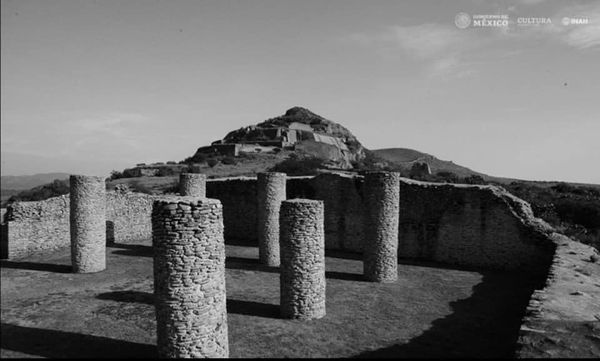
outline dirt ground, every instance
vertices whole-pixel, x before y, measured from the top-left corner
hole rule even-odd
[[[391,284],[378,284],[362,281],[362,261],[357,254],[329,253],[326,260],[327,272],[327,317],[307,322],[279,319],[279,276],[276,269],[259,265],[257,247],[227,245],[227,298],[230,357],[510,357],[514,355],[522,316],[532,291],[532,284],[522,274],[486,273],[447,268],[429,263],[400,262],[398,282]],[[122,244],[107,248],[107,270],[99,273],[80,275],[70,273],[70,258],[68,249],[15,261],[1,261],[1,357],[156,357],[156,336],[152,288],[152,251],[150,246]]]

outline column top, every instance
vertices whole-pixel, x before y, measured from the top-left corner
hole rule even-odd
[[[299,198],[294,198],[296,199],[291,199],[282,201],[282,203],[295,204],[299,204],[314,205],[323,204],[323,201],[321,200],[315,200]]]
[[[70,175],[70,180],[73,180],[87,182],[98,182],[102,181],[103,182],[105,181],[105,177],[99,176],[79,175]]]
[[[168,195],[155,198],[154,203],[171,204],[178,204],[199,206],[206,205],[210,205],[212,204],[219,205],[221,204],[220,200],[216,199],[207,198],[192,196],[185,196]]]

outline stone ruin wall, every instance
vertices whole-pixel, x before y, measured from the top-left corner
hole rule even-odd
[[[554,243],[547,239],[551,228],[541,220],[534,218],[529,205],[500,188],[491,186],[444,184],[422,182],[400,178],[399,257],[436,261],[444,263],[478,268],[506,270],[527,269],[545,272],[554,252]],[[322,174],[315,177],[287,177],[287,199],[300,198],[324,200],[325,208],[325,240],[327,249],[362,252],[364,202],[363,197],[363,177],[332,174]],[[234,239],[248,245],[256,246],[257,233],[256,220],[256,178],[247,177],[222,180],[208,180],[207,185],[207,197],[220,199],[223,204],[226,240]]]
[[[400,190],[399,257],[429,260],[468,267],[488,269],[537,271],[545,273],[553,255],[555,246],[548,238],[552,230],[545,222],[534,217],[529,204],[513,196],[501,188],[493,186],[464,185],[429,183],[402,179]]]
[[[542,264],[540,256],[550,262],[554,248],[554,243],[547,240],[549,232],[545,223],[534,218],[529,205],[499,188],[491,186],[443,184],[421,182],[400,178],[399,257],[430,260],[452,264],[490,269],[520,269]],[[363,177],[332,174],[322,174],[315,177],[287,177],[287,199],[300,198],[323,200],[325,208],[325,248],[358,252],[362,251],[364,201],[363,196]],[[19,257],[39,250],[56,248],[69,245],[69,196],[65,195],[39,202],[22,202],[13,204],[8,215],[9,258]],[[225,237],[228,241],[257,246],[257,208],[256,177],[241,177],[217,180],[209,179],[206,183],[206,197],[220,200],[223,206]],[[118,243],[149,243],[151,236],[151,212],[154,196],[138,193],[116,192],[107,192],[107,238]]]
[[[2,258],[18,258],[41,251],[70,246],[69,194],[41,201],[31,202],[17,202],[8,207],[6,217],[6,222],[3,228],[2,247]]]
[[[37,252],[56,249],[70,245],[70,199],[69,194],[41,201],[31,202],[17,202],[11,205],[8,209],[6,217],[7,222],[3,226],[2,247],[2,258],[20,258]],[[155,197],[140,193],[116,192],[106,192],[106,235],[107,243],[141,243],[149,245],[152,229],[151,219],[152,203]]]
[[[225,240],[234,240],[256,245],[257,236],[257,209],[256,178],[248,177],[240,177],[220,180],[207,180],[206,187],[206,194],[207,198],[219,199],[223,207],[223,214],[225,226]]]
[[[589,357],[588,349],[600,351],[600,301],[600,283],[597,278],[600,273],[600,254],[595,248],[575,241],[559,233],[553,233],[550,237],[557,247],[545,281],[533,292],[523,318],[517,343],[516,356],[520,358],[577,357]],[[571,345],[568,337],[577,337],[577,346]]]

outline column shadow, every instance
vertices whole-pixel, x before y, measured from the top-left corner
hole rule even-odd
[[[100,293],[96,297],[97,299],[106,300],[110,300],[119,302],[136,303],[141,303],[145,304],[154,305],[154,295],[153,293],[138,291],[115,291],[111,292]]]
[[[58,273],[72,273],[72,265],[56,264],[41,263],[29,262],[20,262],[16,261],[0,260],[0,267],[2,268],[21,269],[39,271]]]
[[[149,245],[131,244],[115,243],[110,244],[106,247],[113,248],[118,248],[118,250],[112,251],[113,254],[142,257],[153,257],[153,247]]]
[[[226,257],[226,263],[225,267],[229,269],[236,269],[254,271],[264,272],[271,273],[279,273],[279,267],[266,266],[260,263],[258,259],[245,258],[239,257]]]
[[[227,312],[236,314],[254,316],[268,318],[280,318],[280,309],[279,305],[268,304],[251,301],[236,300],[232,299],[227,299]]]
[[[20,326],[4,323],[0,323],[0,330],[1,336],[0,341],[2,349],[10,350],[50,358],[112,358],[116,357],[139,358],[157,358],[156,346],[152,345],[132,342],[104,337],[54,330]]]

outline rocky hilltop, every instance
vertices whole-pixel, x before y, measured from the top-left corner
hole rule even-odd
[[[246,126],[230,132],[221,140],[215,141],[208,147],[202,147],[198,149],[198,153],[218,152],[224,154],[235,155],[239,152],[276,152],[282,149],[295,150],[296,152],[329,160],[332,165],[347,169],[352,167],[351,162],[360,160],[365,158],[365,149],[355,136],[346,128],[341,125],[314,113],[304,107],[293,107],[280,116],[269,119],[255,125]]]

